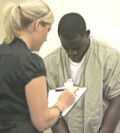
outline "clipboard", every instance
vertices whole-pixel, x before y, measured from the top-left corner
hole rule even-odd
[[[50,90],[48,94],[48,107],[53,107],[56,103],[59,97],[63,91]],[[68,113],[77,102],[84,94],[86,92],[87,88],[85,87],[81,88],[80,87],[76,93],[76,95],[74,103],[65,110],[64,111],[62,114],[63,117]],[[63,87],[60,88],[63,89]]]

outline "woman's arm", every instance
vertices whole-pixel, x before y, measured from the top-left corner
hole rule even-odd
[[[31,119],[35,127],[39,130],[44,130],[52,126],[57,120],[60,114],[60,112],[57,108],[53,108],[49,109],[48,106],[47,92],[46,85],[46,77],[44,76],[39,77],[35,78],[26,85],[25,89],[26,93],[26,97],[28,104],[29,109],[31,117]],[[75,89],[72,91],[67,90],[63,92],[58,101],[56,104],[60,109],[62,111],[63,111],[74,102],[75,98],[75,91],[76,91]]]

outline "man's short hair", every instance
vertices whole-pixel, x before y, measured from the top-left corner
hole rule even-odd
[[[75,38],[78,34],[83,35],[86,33],[86,24],[84,19],[80,14],[76,13],[67,13],[69,14],[65,14],[61,19],[58,25],[58,35],[60,35],[60,34],[65,38],[69,40],[71,40]]]

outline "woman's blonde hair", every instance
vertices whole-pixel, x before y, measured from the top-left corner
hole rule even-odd
[[[19,3],[9,3],[8,7],[7,5],[6,7],[3,14],[3,23],[5,35],[5,40],[4,40],[7,44],[11,43],[14,39],[16,37],[18,37],[18,32],[22,30],[27,28],[31,23],[38,19],[41,19],[42,24],[52,24],[54,20],[53,14],[52,13],[50,9],[46,3],[41,0],[24,0],[23,2]]]

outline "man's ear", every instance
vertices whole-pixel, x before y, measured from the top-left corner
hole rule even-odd
[[[38,31],[39,27],[40,29],[41,24],[41,20],[39,19],[35,21],[33,25],[34,31]]]
[[[86,32],[86,36],[89,37],[90,35],[90,30],[87,30]]]

